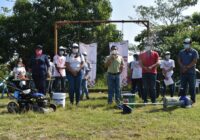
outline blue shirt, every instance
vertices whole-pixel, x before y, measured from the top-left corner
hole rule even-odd
[[[41,77],[47,76],[47,71],[49,66],[50,68],[50,66],[47,55],[42,54],[42,55],[38,57],[34,56],[32,57],[30,63],[30,67],[32,70],[32,75],[37,76],[43,76]]]
[[[178,56],[181,62],[184,66],[188,65],[195,59],[199,59],[199,55],[197,51],[195,49],[191,48],[188,50],[186,50],[184,49],[179,52],[179,56]],[[193,74],[197,73],[195,71],[196,65],[195,65],[189,69],[186,73]]]

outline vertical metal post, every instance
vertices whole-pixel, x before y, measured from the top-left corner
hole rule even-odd
[[[54,28],[54,53],[57,54],[57,50],[58,42],[57,43],[58,39],[58,34],[57,27],[57,23],[55,23]]]

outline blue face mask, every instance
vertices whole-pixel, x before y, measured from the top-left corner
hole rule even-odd
[[[190,44],[184,44],[184,48],[186,49],[190,48]]]

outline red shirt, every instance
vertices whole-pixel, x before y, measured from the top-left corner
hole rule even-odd
[[[159,56],[157,52],[155,51],[151,51],[150,55],[149,52],[145,52],[141,53],[139,57],[141,62],[142,62],[142,63],[144,67],[148,67],[158,62]],[[150,70],[144,70],[146,69],[142,68],[142,73],[151,73],[156,74],[157,72],[157,67],[158,66],[154,67]]]

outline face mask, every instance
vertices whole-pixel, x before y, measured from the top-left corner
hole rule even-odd
[[[151,49],[151,46],[146,46],[145,50],[148,51],[152,50]]]
[[[38,56],[42,55],[42,50],[38,49],[36,49],[35,54],[36,52],[36,56]]]
[[[170,55],[166,55],[165,57],[168,61],[170,59]]]
[[[22,67],[22,65],[20,64],[18,64],[17,67]]]
[[[72,51],[74,54],[78,53],[78,49],[72,49]]]
[[[184,48],[186,49],[190,48],[190,44],[184,44]]]
[[[112,55],[117,55],[117,50],[114,50],[112,51],[111,52]]]
[[[64,55],[64,51],[59,51],[59,55],[61,56]]]

